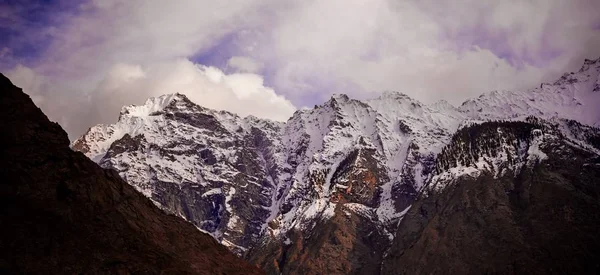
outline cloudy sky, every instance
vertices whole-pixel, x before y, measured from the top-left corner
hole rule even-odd
[[[470,0],[201,0],[160,1],[156,0],[97,0],[85,1],[63,0],[2,0],[0,4],[0,70],[26,91],[51,119],[58,121],[74,139],[93,124],[114,122],[122,105],[143,103],[148,97],[177,92],[185,93],[194,101],[207,107],[284,121],[297,109],[321,103],[335,93],[345,93],[355,98],[371,98],[386,90],[400,91],[426,103],[444,99],[458,106],[466,98],[497,89],[523,90],[550,81],[565,72],[577,70],[585,58],[600,58],[600,0],[514,0],[494,1]]]

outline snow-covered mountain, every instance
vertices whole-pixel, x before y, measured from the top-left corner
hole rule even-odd
[[[123,107],[116,124],[95,126],[72,144],[73,149],[84,153],[103,167],[115,169],[124,179],[166,211],[181,216],[208,233],[235,252],[261,264],[274,273],[281,272],[289,257],[295,257],[296,266],[324,255],[344,257],[332,270],[369,272],[376,269],[393,239],[400,221],[420,192],[439,192],[460,176],[488,172],[504,175],[545,157],[539,146],[547,135],[566,140],[596,154],[598,149],[588,132],[596,133],[600,120],[600,60],[586,60],[580,71],[564,75],[557,81],[529,91],[495,91],[464,102],[458,109],[444,101],[426,105],[398,92],[387,92],[375,99],[360,101],[339,94],[312,109],[298,110],[285,124],[252,117],[242,118],[232,113],[204,108],[177,94],[148,99],[144,105]],[[533,126],[525,139],[515,138],[514,133],[492,135],[498,143],[487,151],[473,151],[457,141],[473,125],[492,120],[518,120]],[[365,263],[355,266],[360,261],[379,262],[374,264]],[[351,233],[339,228],[354,228]]]
[[[575,120],[587,125],[600,126],[600,112],[598,108],[600,104],[600,79],[598,75],[600,71],[600,60],[586,60],[578,72],[565,73],[562,77],[553,83],[542,83],[539,87],[526,91],[495,91],[484,94],[477,98],[465,101],[458,109],[472,119],[486,120],[509,119],[522,119],[528,116],[534,116],[544,118],[562,118]]]
[[[437,158],[434,175],[404,216],[381,266],[380,274],[529,274],[598,273],[600,267],[596,263],[599,256],[600,238],[596,235],[600,227],[600,153],[600,129],[584,125],[572,120],[546,120],[530,117],[523,121],[495,121],[473,124],[460,129]]]
[[[196,105],[179,93],[149,99],[143,106],[127,106],[122,109],[118,123],[111,125],[99,125],[91,128],[87,134],[73,144],[73,148],[83,152],[103,166],[115,170],[139,191],[149,197],[160,207],[190,221],[199,228],[209,233],[240,255],[260,234],[269,218],[273,215],[278,185],[273,179],[285,176],[284,168],[285,160],[281,143],[281,129],[283,124],[249,117],[243,118],[227,112],[210,110]]]

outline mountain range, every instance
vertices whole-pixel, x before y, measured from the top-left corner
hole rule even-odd
[[[66,135],[6,79],[3,83],[3,130],[2,144],[11,149],[3,152],[4,178],[10,179],[3,192],[4,209],[18,209],[18,215],[6,210],[2,215],[14,225],[3,235],[20,237],[2,244],[16,252],[0,265],[1,269],[39,271],[44,266],[73,266],[72,272],[85,271],[85,263],[94,263],[96,273],[121,271],[144,272],[171,270],[175,273],[213,273],[260,272],[222,249],[215,240],[242,258],[272,274],[372,274],[489,273],[596,273],[600,268],[596,261],[600,254],[600,186],[600,59],[585,61],[581,69],[528,91],[494,91],[466,101],[458,107],[442,101],[427,105],[398,92],[386,92],[377,98],[360,101],[339,93],[311,109],[297,110],[286,123],[208,109],[178,93],[148,99],[143,105],[123,106],[116,124],[92,126],[85,134],[70,144],[72,150],[80,152],[107,170],[102,169],[79,153],[68,150]],[[56,229],[70,233],[74,240],[63,247],[64,240],[53,235]],[[31,251],[52,256],[29,266]],[[41,224],[39,231],[29,232],[37,222]]]
[[[204,108],[178,93],[149,99],[143,105],[123,107],[115,124],[94,126],[71,144],[74,150],[82,152],[105,168],[115,170],[121,177],[165,211],[184,218],[240,256],[263,267],[269,273],[354,273],[358,274],[393,273],[402,270],[412,273],[442,272],[449,270],[463,273],[528,271],[541,261],[550,265],[539,270],[560,272],[558,255],[568,255],[569,248],[547,248],[545,242],[580,230],[585,233],[574,236],[585,251],[598,255],[598,239],[588,233],[598,230],[598,201],[598,186],[600,143],[600,64],[599,60],[586,60],[578,72],[566,73],[558,80],[527,91],[494,91],[466,101],[458,108],[444,101],[426,105],[399,92],[386,92],[377,98],[361,101],[337,93],[328,101],[311,109],[298,110],[284,123]],[[561,210],[569,213],[558,227],[567,229],[539,236],[533,231],[544,225],[553,226],[560,220]],[[487,260],[497,254],[501,259]]]
[[[239,255],[264,267],[268,272],[337,273],[376,273],[382,271],[400,239],[413,207],[432,197],[441,196],[456,186],[469,185],[456,182],[486,178],[489,186],[507,186],[494,182],[500,179],[515,180],[523,173],[551,161],[549,156],[566,147],[590,154],[585,165],[597,171],[596,162],[599,151],[600,99],[600,60],[586,60],[578,72],[565,74],[554,83],[544,83],[538,88],[523,92],[495,91],[467,101],[457,108],[444,101],[427,105],[398,92],[386,92],[376,99],[359,101],[342,94],[335,95],[328,101],[311,109],[299,110],[285,123],[250,117],[243,118],[231,113],[204,108],[178,93],[149,99],[144,105],[123,107],[116,124],[95,126],[71,145],[73,149],[84,153],[103,167],[117,171],[125,180],[163,209],[186,219]]]

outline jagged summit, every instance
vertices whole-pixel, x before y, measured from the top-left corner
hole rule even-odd
[[[596,64],[600,65],[600,64],[597,63],[600,63],[600,57],[596,59],[585,59],[584,61],[584,65],[592,65]]]
[[[586,59],[579,73],[566,73],[552,84],[544,83],[538,88],[526,91],[493,91],[465,101],[457,108],[445,101],[439,101],[432,104],[424,104],[403,93],[395,91],[385,91],[378,97],[363,102],[381,111],[382,105],[397,105],[389,108],[399,107],[402,111],[418,115],[420,109],[428,109],[429,111],[446,113],[461,120],[467,117],[478,120],[499,119],[503,118],[520,119],[533,115],[547,118],[556,117],[563,117],[580,121],[587,124],[596,125],[600,122],[600,115],[596,115],[595,106],[600,103],[600,97],[595,92],[600,91],[600,80],[598,76],[600,69],[600,58],[594,60]],[[143,105],[132,105],[123,107],[119,116],[135,116],[140,117],[152,115],[170,106],[180,110],[205,109],[189,100],[185,95],[177,93],[148,99]],[[315,109],[325,105],[335,106],[357,100],[349,98],[347,94],[335,94],[323,105],[316,105]],[[234,116],[236,115],[225,111],[219,111],[225,115]],[[299,110],[295,113],[302,113],[307,110]]]
[[[502,167],[505,160],[486,156],[480,162],[474,155],[462,166],[435,163],[459,131],[467,136],[472,126],[494,120],[526,121],[531,115],[559,125],[559,133],[571,126],[563,119],[574,119],[584,124],[593,125],[599,113],[594,104],[599,69],[592,66],[581,73],[570,74],[559,82],[527,91],[495,91],[467,101],[457,108],[442,100],[432,104],[424,104],[402,93],[388,92],[369,100],[356,100],[342,94],[333,95],[328,101],[313,108],[297,110],[285,124],[253,117],[241,118],[231,113],[186,105],[185,101],[159,97],[129,113],[143,116],[126,115],[115,124],[96,126],[74,143],[73,148],[83,152],[105,167],[114,169],[131,184],[165,210],[183,217],[240,255],[264,255],[252,251],[257,249],[271,256],[252,261],[277,266],[271,273],[299,270],[278,265],[286,263],[286,257],[309,259],[335,251],[340,265],[353,266],[364,258],[382,257],[398,225],[418,195],[432,180],[475,173],[470,172]],[[568,139],[581,144],[596,144],[588,140],[595,130],[583,126],[574,131],[568,131]],[[526,160],[528,142],[517,143],[517,148],[506,146],[511,158]],[[325,240],[336,240],[340,235],[347,236],[352,246],[361,247],[358,251],[347,251]],[[500,140],[511,136],[491,134],[497,128],[486,128],[495,140]],[[365,274],[378,268],[368,264],[359,269]],[[355,228],[354,232],[338,232],[338,228]],[[466,173],[445,173],[439,169]],[[293,250],[298,246],[309,250]],[[446,184],[436,184],[442,189]]]
[[[333,94],[330,99],[330,100],[334,100],[338,101],[345,102],[351,99],[349,97],[347,94],[343,94],[343,93],[341,94]]]
[[[152,115],[155,112],[164,110],[168,106],[173,103],[177,101],[184,102],[190,102],[185,95],[178,93],[174,94],[168,94],[157,97],[147,99],[143,105],[131,105],[125,106],[121,109],[120,113],[120,117],[125,115],[132,116],[137,116],[139,117]]]
[[[143,105],[131,105],[125,106],[121,109],[119,119],[128,119],[132,117],[143,117],[161,115],[164,112],[177,113],[190,113],[199,112],[216,113],[228,116],[237,116],[237,115],[227,111],[218,111],[203,107],[191,101],[186,95],[179,93],[173,93],[147,99]]]
[[[539,87],[525,91],[495,91],[483,94],[477,98],[467,100],[458,109],[472,119],[479,120],[510,119],[521,120],[529,116],[536,116],[549,119],[556,118],[565,118],[575,120],[588,125],[600,126],[600,110],[596,107],[600,105],[600,81],[600,61],[586,61],[581,71],[575,73],[567,73],[551,84],[544,84]]]
[[[401,92],[395,91],[385,91],[380,94],[379,98],[389,98],[398,99],[405,98],[409,98],[411,97],[406,94]]]
[[[176,274],[261,274],[260,270],[239,259],[209,236],[200,232],[192,225],[155,207],[150,201],[122,179],[113,171],[103,169],[80,153],[69,150],[67,133],[57,124],[50,121],[27,95],[0,73],[0,128],[0,139],[4,147],[0,154],[0,174],[2,181],[0,188],[0,219],[4,225],[0,229],[0,270],[5,274],[160,274],[166,273]]]

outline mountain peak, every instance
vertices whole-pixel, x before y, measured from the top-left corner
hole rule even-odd
[[[584,61],[584,65],[590,65],[595,64],[599,62],[600,62],[600,57],[594,60],[595,59],[585,59]]]
[[[331,98],[336,99],[345,100],[349,100],[349,99],[348,95],[347,95],[343,93],[337,93],[333,94]]]
[[[382,92],[379,98],[385,99],[384,98],[403,99],[412,99],[411,97],[404,93],[396,91],[385,91],[383,92]]]
[[[173,94],[168,94],[160,96],[147,99],[143,105],[132,105],[124,106],[121,110],[119,117],[125,116],[129,116],[140,117],[150,116],[157,112],[161,111],[170,106],[185,109],[191,106],[198,106],[190,101],[184,94],[178,93]]]
[[[341,93],[336,93],[331,96],[330,101],[346,102],[350,100],[349,96],[345,94]]]
[[[448,102],[449,101],[444,100],[440,100],[430,105],[429,106],[435,110],[440,111],[446,111],[450,110],[455,111],[458,109],[453,105]]]
[[[344,94],[335,94],[326,102],[311,109],[298,110],[287,123],[275,124],[249,116],[244,119],[225,113],[188,105],[188,101],[169,97],[150,100],[143,111],[149,117],[125,119],[105,128],[99,127],[81,139],[88,147],[81,146],[87,155],[99,161],[102,166],[115,170],[166,211],[185,218],[212,235],[237,254],[249,257],[268,257],[251,260],[266,266],[285,262],[284,269],[275,268],[272,273],[311,273],[295,270],[289,259],[298,258],[289,244],[309,245],[328,237],[320,233],[326,223],[334,223],[329,228],[357,228],[357,235],[347,238],[352,245],[368,248],[357,251],[360,258],[384,254],[381,244],[389,243],[399,220],[406,214],[420,190],[429,184],[439,156],[453,140],[453,133],[472,124],[493,120],[523,120],[530,116],[580,118],[597,112],[591,97],[578,98],[575,92],[592,90],[598,75],[595,65],[584,73],[576,74],[579,80],[573,83],[570,77],[560,84],[524,92],[493,91],[466,102],[458,108],[443,100],[432,104],[424,104],[401,92],[387,91],[376,98],[362,101],[351,98]],[[469,148],[471,137],[468,130],[462,130],[460,136],[466,136],[456,155],[468,157],[461,166],[439,166],[439,173],[463,169],[449,176],[472,171],[480,155],[458,154]],[[362,233],[374,233],[378,241],[362,245]],[[482,137],[482,148],[499,139]],[[517,156],[524,158],[539,153],[535,148]],[[520,144],[506,143],[506,147],[519,151]],[[498,157],[494,169],[502,166],[503,158]],[[497,127],[488,127],[489,133],[497,133]],[[309,260],[323,256],[316,251]],[[310,236],[312,232],[319,232],[317,240]],[[456,163],[460,160],[449,158],[445,162]],[[274,252],[254,253],[269,250]]]
[[[153,205],[150,201],[128,184],[114,170],[105,170],[82,155],[69,149],[67,134],[58,124],[50,121],[25,93],[0,73],[0,126],[3,130],[0,135],[4,148],[0,153],[0,163],[3,182],[0,188],[4,210],[0,212],[0,220],[9,225],[1,228],[0,239],[2,244],[0,269],[7,274],[50,273],[78,273],[106,274],[131,273],[154,274],[165,270],[174,274],[261,274],[260,270],[238,258],[216,242],[208,235],[200,232],[197,228],[180,218],[166,213]]]
[[[329,100],[325,103],[325,106],[330,106],[331,108],[338,109],[340,108],[340,104],[343,104],[348,102],[351,100],[346,94],[340,93],[342,94],[333,94]]]
[[[594,60],[592,59],[585,59],[583,64],[578,73],[581,73],[595,67],[598,69],[600,69],[600,58]]]

